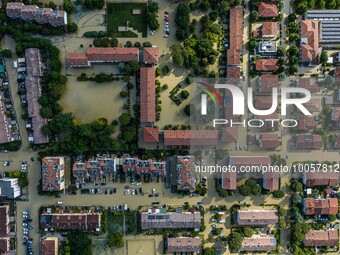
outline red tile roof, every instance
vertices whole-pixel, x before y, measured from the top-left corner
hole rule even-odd
[[[255,115],[254,118],[261,120],[265,123],[264,124],[260,129],[264,131],[275,130],[279,129],[278,128],[278,122],[280,120],[278,113],[275,112],[269,115]],[[272,121],[265,121],[266,119],[269,120],[279,120],[273,122],[273,124],[272,125]]]
[[[143,61],[147,63],[158,63],[159,55],[159,51],[158,47],[144,47],[143,50]]]
[[[233,39],[231,40],[230,41],[230,49],[233,50],[242,50],[243,42],[243,10],[242,6],[235,6],[230,9],[229,28],[229,37]]]
[[[201,241],[200,237],[184,237],[180,237],[172,238],[168,237],[167,240],[167,253],[182,253],[180,252],[187,253],[199,253],[201,250]]]
[[[240,166],[253,165],[267,165],[271,164],[272,161],[270,157],[268,156],[230,156],[229,161],[229,162],[231,166],[236,166],[238,169]]]
[[[260,76],[258,81],[259,87],[259,92],[261,93],[272,94],[273,90],[273,88],[279,88],[280,86],[279,79],[278,75],[268,74],[264,74]],[[279,92],[279,89],[278,90]]]
[[[279,77],[278,75],[268,74],[263,74],[258,78],[259,88],[259,92],[264,93],[272,93],[272,88],[276,87],[277,89],[279,86]]]
[[[222,140],[222,142],[228,143],[232,142],[236,143],[238,140],[238,127],[227,127],[223,129]]]
[[[194,191],[196,188],[196,182],[195,161],[195,157],[193,156],[177,156],[176,170],[177,176],[177,190],[187,190]]]
[[[323,144],[322,137],[321,135],[300,134],[297,134],[295,138],[296,142],[296,145],[297,149],[321,149]]]
[[[316,128],[317,124],[314,118],[315,117],[300,116],[298,119],[298,131],[305,131],[312,130]]]
[[[309,102],[304,103],[305,108],[311,113],[316,113],[320,112],[322,107],[322,103],[321,99],[312,99],[308,101]]]
[[[304,173],[303,180],[303,181],[306,186],[307,187],[326,186],[332,187],[333,186],[338,186],[339,184],[339,173],[335,172],[317,172],[311,173],[313,172],[306,172],[308,173]]]
[[[65,189],[65,181],[64,183],[65,176],[64,161],[64,157],[46,157],[42,159],[41,168],[43,169],[41,170],[42,188],[43,191],[60,191],[64,189]]]
[[[179,146],[202,145],[216,145],[218,142],[218,131],[216,130],[164,130],[164,144],[167,145]]]
[[[297,81],[297,87],[299,87],[304,88],[308,90],[312,93],[316,93],[319,92],[319,87],[318,85],[314,83],[315,84],[311,84],[311,79],[306,77],[300,77]]]
[[[338,230],[330,229],[328,230],[311,230],[307,233],[305,237],[304,244],[306,246],[335,246],[337,245],[339,241]]]
[[[131,61],[138,61],[139,59],[139,52],[138,48],[125,48],[119,47],[115,48],[103,47],[99,47],[95,48],[88,48],[87,50],[87,54],[89,61],[98,62],[112,62]]]
[[[55,240],[41,240],[41,255],[54,255],[56,254],[55,245]]]
[[[279,69],[279,59],[274,59],[270,58],[272,59],[260,59],[255,61],[256,65],[256,70],[262,72],[270,72],[275,71]]]
[[[261,29],[262,35],[262,37],[276,37],[278,33],[279,29],[279,23],[277,22],[263,22],[262,31]]]
[[[40,217],[40,228],[47,228],[57,230],[71,230],[88,231],[95,230],[101,227],[101,223],[100,214],[96,213],[63,213],[47,214],[43,213]]]
[[[236,187],[237,181],[237,179],[236,172],[223,172],[222,175],[222,189],[229,190],[236,190],[237,186]]]
[[[273,210],[238,210],[237,213],[237,222],[239,225],[250,226],[262,226],[273,225],[277,223],[278,223],[278,216],[277,211]]]
[[[245,237],[242,242],[242,246],[240,250],[242,252],[247,251],[249,252],[254,251],[271,251],[276,250],[277,241],[274,236],[275,235],[253,235],[251,238]]]
[[[340,67],[336,67],[335,70],[335,76],[336,82],[340,82]]]
[[[318,21],[312,20],[302,20],[301,23],[301,61],[306,63],[317,64],[318,60],[319,40],[319,34]]]
[[[159,141],[159,128],[157,127],[144,127],[144,142],[149,143],[158,143]]]
[[[156,122],[156,96],[155,73],[155,68],[143,67],[141,68],[140,69],[140,122],[149,122],[151,123]]]
[[[262,134],[261,136],[260,143],[260,147],[264,149],[271,150],[277,149],[279,145],[279,136],[276,134]]]
[[[2,205],[4,206],[0,206],[0,237],[5,237],[9,234],[10,230],[9,225],[9,206],[7,205]]]
[[[6,253],[10,251],[10,237],[0,237],[0,254],[12,254],[10,253]]]
[[[264,174],[263,183],[263,188],[267,190],[274,191],[279,189],[279,173],[277,172],[267,172]]]
[[[84,66],[84,67],[88,66],[88,58],[86,54],[87,53],[72,52],[68,52],[66,56],[66,64],[69,66],[80,66],[80,67]]]
[[[276,3],[266,2],[260,2],[258,8],[258,17],[263,18],[274,18],[278,16],[279,14],[278,8]]]
[[[307,198],[303,200],[303,210],[306,216],[307,215],[327,215],[332,214],[334,215],[338,213],[338,202],[337,198],[319,199],[309,198]]]
[[[240,79],[241,74],[241,70],[239,66],[227,66],[227,77],[230,79]]]
[[[272,106],[272,97],[270,96],[262,96],[260,97],[256,97],[255,100],[255,105],[256,109],[270,109]]]

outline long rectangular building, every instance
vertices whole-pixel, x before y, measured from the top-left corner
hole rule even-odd
[[[144,67],[140,68],[140,122],[143,123],[152,123],[156,122],[156,94],[155,77],[156,77],[155,73],[155,69],[150,67]]]
[[[161,212],[160,209],[151,209],[147,212],[141,212],[141,230],[162,229],[191,229],[200,228],[201,224],[201,215],[199,211],[191,212]]]
[[[47,123],[47,119],[43,118],[40,113],[41,106],[38,101],[42,90],[40,78],[43,74],[43,66],[39,49],[35,48],[29,48],[25,50],[26,68],[27,75],[25,78],[25,84],[27,100],[28,108],[28,116],[32,119],[33,135],[33,144],[43,144],[48,142],[48,136],[43,132],[42,127]]]
[[[252,252],[267,251],[271,251],[276,250],[277,242],[276,238],[272,235],[253,235],[251,238],[245,237],[242,242],[242,248],[241,246],[240,252]]]
[[[319,23],[319,40],[320,44],[321,44],[332,47],[340,44],[340,10],[308,10],[305,16],[306,19],[311,20],[318,21]]]
[[[21,2],[8,2],[6,6],[6,13],[9,18],[14,19],[21,20],[27,22],[36,22],[42,24],[49,24],[54,27],[63,27],[67,25],[67,13],[63,10],[53,10],[50,8],[40,8],[35,5],[26,5]]]
[[[164,130],[164,144],[167,146],[213,146],[218,144],[218,130]]]
[[[258,226],[262,226],[276,224],[278,221],[278,215],[276,211],[272,210],[238,210],[237,213],[237,222],[239,225]]]
[[[99,231],[101,224],[101,218],[99,213],[57,213],[51,214],[43,213],[40,217],[40,226],[42,229],[57,230],[69,230],[90,231]]]

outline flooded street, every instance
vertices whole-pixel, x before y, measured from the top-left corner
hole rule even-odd
[[[97,83],[89,81],[83,82],[77,82],[75,76],[69,77],[68,78],[67,90],[60,102],[65,112],[71,112],[83,123],[87,123],[99,118],[104,117],[110,122],[113,120],[118,118],[123,112],[123,106],[126,99],[121,98],[119,93],[126,88],[126,83],[122,81],[116,81],[109,83]]]

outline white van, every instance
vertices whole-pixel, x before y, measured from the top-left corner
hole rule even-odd
[[[65,203],[62,201],[58,201],[57,204],[59,205],[63,205]]]

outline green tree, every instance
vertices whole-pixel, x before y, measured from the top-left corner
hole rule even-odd
[[[330,214],[329,216],[328,214],[328,219],[332,222],[336,220],[336,215],[332,214]]]
[[[258,43],[255,39],[250,39],[248,43],[248,47],[250,51],[253,51],[256,47],[257,49]]]
[[[148,12],[146,16],[147,23],[151,31],[152,30],[157,30],[160,26],[158,21],[154,13]]]
[[[176,26],[177,28],[176,32],[176,36],[178,40],[183,40],[189,37],[190,31],[190,18],[189,16],[190,10],[187,4],[183,3],[179,3],[177,7],[175,19]]]
[[[250,14],[250,21],[253,23],[257,22],[258,18],[258,12],[255,10],[253,10]]]
[[[119,44],[119,42],[117,38],[111,38],[110,45],[112,47],[117,47]]]
[[[190,95],[188,91],[186,90],[182,90],[181,92],[181,96],[183,99],[187,99]]]
[[[136,61],[131,61],[127,63],[129,64],[128,65],[132,73],[133,71],[133,73],[139,71],[140,67],[138,62]]]
[[[111,247],[115,247],[120,248],[124,247],[123,233],[119,232],[117,233],[116,233],[110,236],[108,242],[108,246]]]
[[[285,220],[279,220],[279,227],[284,229],[288,226],[287,225]]]
[[[290,42],[294,42],[298,40],[299,39],[299,35],[295,33],[289,35],[289,40]]]
[[[74,11],[74,7],[72,2],[69,0],[64,0],[63,3],[63,9],[69,14],[70,14]]]
[[[235,231],[231,233],[229,237],[228,243],[230,250],[236,252],[240,250],[242,246],[242,244],[243,238],[241,234]]]
[[[327,7],[327,9],[336,9],[337,5],[336,1],[334,0],[328,0],[326,5]]]
[[[311,229],[311,226],[306,223],[300,222],[293,225],[292,230],[291,239],[291,243],[294,244],[300,245],[303,241],[305,238],[306,233]]]
[[[1,55],[6,58],[12,58],[12,51],[8,49],[4,49],[1,51]]]
[[[119,118],[119,120],[121,124],[121,125],[126,126],[130,124],[131,120],[131,118],[129,114],[127,113],[123,113]]]
[[[328,56],[327,51],[323,50],[322,51],[320,57],[320,63],[324,65],[325,64],[326,64],[328,60]]]
[[[296,13],[300,15],[304,15],[308,9],[307,2],[303,2],[303,3],[298,4],[296,8]]]
[[[324,0],[319,0],[318,3],[318,7],[321,9],[325,9],[326,5],[326,1]]]
[[[70,232],[68,237],[70,245],[69,245],[71,249],[70,248],[70,253],[73,255],[92,255],[92,244],[91,239],[88,238],[87,233],[79,232]]]
[[[200,3],[199,8],[203,11],[207,11],[209,9],[210,5],[208,0],[202,0]]]
[[[303,191],[303,187],[302,183],[295,180],[291,180],[291,184],[290,186],[293,192],[301,192]]]
[[[206,247],[205,249],[204,247],[203,254],[206,255],[217,255],[216,251],[212,248],[210,247]]]
[[[188,117],[189,116],[194,115],[196,112],[195,106],[193,104],[189,104],[185,106],[184,111]]]
[[[285,47],[281,46],[278,46],[277,49],[277,56],[282,57],[286,55],[286,51]]]
[[[76,23],[72,22],[71,22],[69,23],[68,23],[66,28],[67,32],[72,33],[78,32],[77,31],[78,28]]]
[[[284,192],[283,191],[279,189],[279,190],[274,191],[273,193],[273,197],[276,198],[283,198],[284,196]]]
[[[248,227],[244,227],[242,230],[242,233],[244,237],[252,237],[254,233],[254,230],[252,228]]]
[[[152,13],[154,13],[158,12],[159,8],[158,2],[154,1],[152,1],[148,6],[148,11]]]

